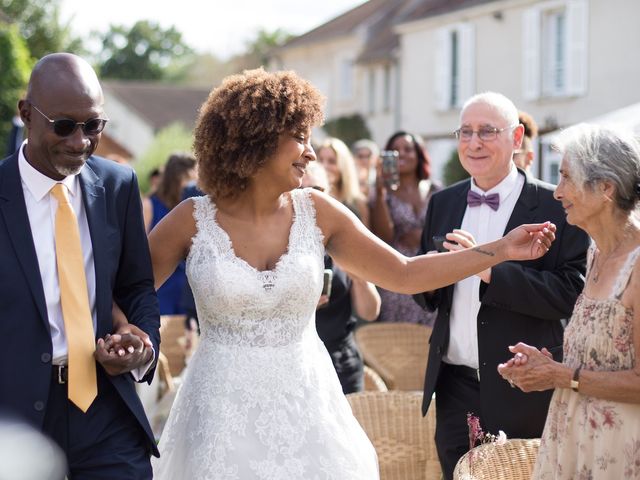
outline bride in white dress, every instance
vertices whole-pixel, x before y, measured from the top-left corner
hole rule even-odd
[[[315,88],[291,72],[268,73],[256,70],[227,78],[210,96],[202,107],[195,135],[195,151],[199,164],[200,183],[207,196],[183,201],[149,234],[156,285],[161,285],[182,258],[187,258],[187,273],[194,293],[202,332],[200,344],[188,367],[159,444],[161,457],[154,460],[154,479],[223,480],[374,480],[378,477],[377,458],[373,447],[351,412],[326,349],[315,332],[315,310],[322,288],[324,248],[348,271],[390,290],[411,293],[435,289],[508,259],[535,258],[545,253],[554,237],[552,224],[519,227],[501,240],[461,252],[408,259],[378,240],[342,204],[315,190],[299,188],[307,163],[316,159],[310,143],[310,129],[322,121],[322,98]]]

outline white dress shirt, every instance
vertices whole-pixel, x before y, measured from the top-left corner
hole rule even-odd
[[[457,282],[454,287],[450,318],[450,338],[447,352],[443,359],[447,364],[462,365],[478,369],[479,365],[477,335],[477,318],[481,304],[479,298],[480,278],[475,275]],[[482,190],[471,179],[471,190],[484,195],[498,193],[500,198],[499,208],[495,211],[485,203],[475,207],[467,206],[460,228],[472,234],[478,244],[494,241],[502,237],[507,224],[524,184],[524,178],[513,165],[510,172],[498,185],[486,192]]]
[[[61,302],[55,248],[55,220],[58,203],[50,191],[56,183],[62,183],[68,188],[70,204],[77,217],[88,291],[89,304],[92,315],[94,333],[97,327],[96,302],[96,286],[95,269],[91,238],[78,175],[67,176],[61,181],[54,180],[41,173],[28,163],[24,155],[26,139],[20,148],[18,164],[28,217],[34,243],[45,298],[48,321],[50,326],[53,350],[52,363],[58,365],[66,365],[68,352]],[[155,356],[155,351],[149,362],[141,367],[131,372],[135,379],[139,381],[150,367]]]
[[[94,333],[96,329],[95,291],[96,287],[95,270],[91,239],[79,181],[77,175],[67,177],[60,181],[56,181],[39,172],[27,162],[23,152],[26,140],[20,148],[19,159],[19,169],[24,196],[40,272],[46,303],[48,320],[50,325],[53,348],[53,364],[66,364],[68,351],[61,305],[55,247],[55,220],[58,202],[49,192],[56,183],[62,183],[68,188],[70,204],[77,216],[88,292],[89,304],[92,314]]]

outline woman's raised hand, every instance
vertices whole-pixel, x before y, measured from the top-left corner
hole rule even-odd
[[[538,224],[523,224],[509,232],[500,242],[505,242],[505,251],[509,260],[529,260],[538,258],[547,253],[552,243],[555,239],[556,225],[550,222]]]

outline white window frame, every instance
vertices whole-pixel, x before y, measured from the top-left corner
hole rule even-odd
[[[368,95],[367,102],[368,100],[367,109],[368,113],[373,114],[376,112],[377,102],[376,103],[377,95],[377,75],[376,68],[373,66],[367,70],[367,91]]]
[[[436,108],[442,112],[461,107],[467,99],[475,93],[475,29],[472,23],[460,23],[443,27],[435,31],[436,58],[435,62]]]
[[[352,100],[354,93],[354,61],[348,58],[340,60],[339,67],[340,74],[339,77],[340,81],[339,88],[339,96],[340,100]]]
[[[393,74],[393,69],[391,64],[386,64],[383,68],[383,96],[382,107],[384,112],[389,112],[392,108]]]
[[[525,10],[522,17],[523,47],[523,95],[526,100],[536,100],[541,98],[579,96],[585,95],[587,91],[588,69],[588,40],[589,0],[556,0],[538,4]],[[564,20],[563,38],[558,38],[557,21],[561,14]]]

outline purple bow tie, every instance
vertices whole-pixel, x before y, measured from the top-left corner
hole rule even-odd
[[[489,207],[495,211],[498,209],[500,201],[499,194],[495,193],[487,195],[480,194],[472,190],[468,190],[467,199],[468,206],[473,207],[478,206],[485,202]]]

